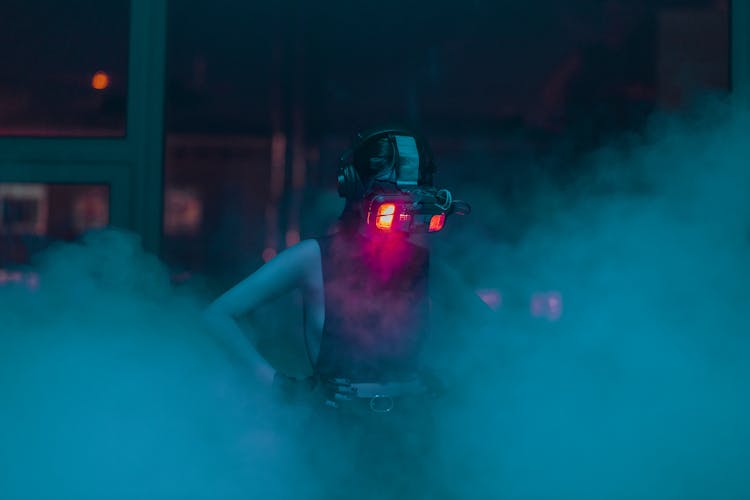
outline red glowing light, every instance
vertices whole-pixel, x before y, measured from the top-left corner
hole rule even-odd
[[[264,249],[262,253],[262,259],[266,262],[270,261],[273,258],[277,255],[277,253],[276,249],[269,247],[265,249]]]
[[[110,78],[108,74],[103,71],[97,71],[93,76],[91,81],[91,85],[93,89],[100,90],[104,90],[109,86],[110,82]]]
[[[475,291],[479,297],[491,310],[496,311],[500,309],[502,305],[502,294],[498,290],[494,289],[480,289]]]
[[[429,232],[440,231],[444,227],[445,219],[445,214],[440,214],[438,215],[433,215],[430,220],[429,227]]]
[[[290,247],[300,242],[300,234],[299,230],[292,228],[294,229],[289,229],[286,233],[285,237],[286,247]]]
[[[392,226],[395,212],[396,210],[395,204],[391,203],[384,203],[378,207],[378,210],[376,218],[375,224],[378,229],[385,230],[390,230]]]

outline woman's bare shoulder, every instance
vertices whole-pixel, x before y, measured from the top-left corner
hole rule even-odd
[[[300,254],[300,258],[309,259],[320,259],[320,247],[318,241],[313,238],[309,238],[301,241],[295,245],[285,251],[294,251]]]
[[[321,256],[321,251],[319,243],[316,239],[305,239],[281,252],[277,258],[284,258],[293,262],[298,266],[305,270],[320,266]]]
[[[311,278],[311,272],[320,267],[321,255],[320,247],[317,240],[313,239],[305,239],[281,252],[264,266],[270,270],[276,275],[285,275],[294,276],[290,280],[298,286],[303,286],[308,284]]]

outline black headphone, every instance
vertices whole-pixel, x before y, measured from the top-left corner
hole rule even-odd
[[[354,164],[355,155],[366,145],[381,138],[387,138],[391,144],[394,152],[393,165],[399,165],[399,151],[396,143],[395,136],[402,136],[413,137],[416,142],[419,156],[419,185],[433,185],[433,175],[436,170],[428,144],[418,136],[412,132],[402,128],[380,128],[358,133],[351,148],[344,152],[340,158],[338,173],[338,192],[340,196],[349,200],[357,200],[364,197],[366,189]]]

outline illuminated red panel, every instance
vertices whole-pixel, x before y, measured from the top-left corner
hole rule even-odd
[[[440,231],[444,226],[445,218],[445,214],[440,214],[438,215],[433,215],[430,220],[429,227],[429,232]]]
[[[391,203],[384,203],[378,207],[378,209],[375,224],[378,229],[385,230],[390,230],[392,226],[395,212],[396,210],[395,204]]]

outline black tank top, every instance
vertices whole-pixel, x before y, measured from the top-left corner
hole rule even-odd
[[[403,380],[411,378],[418,372],[419,354],[427,333],[428,304],[427,297],[427,283],[429,256],[428,250],[404,239],[371,240],[357,233],[340,232],[317,240],[320,246],[325,297],[325,319],[319,354],[315,367],[318,375],[325,379],[345,378],[355,382],[382,382]]]

